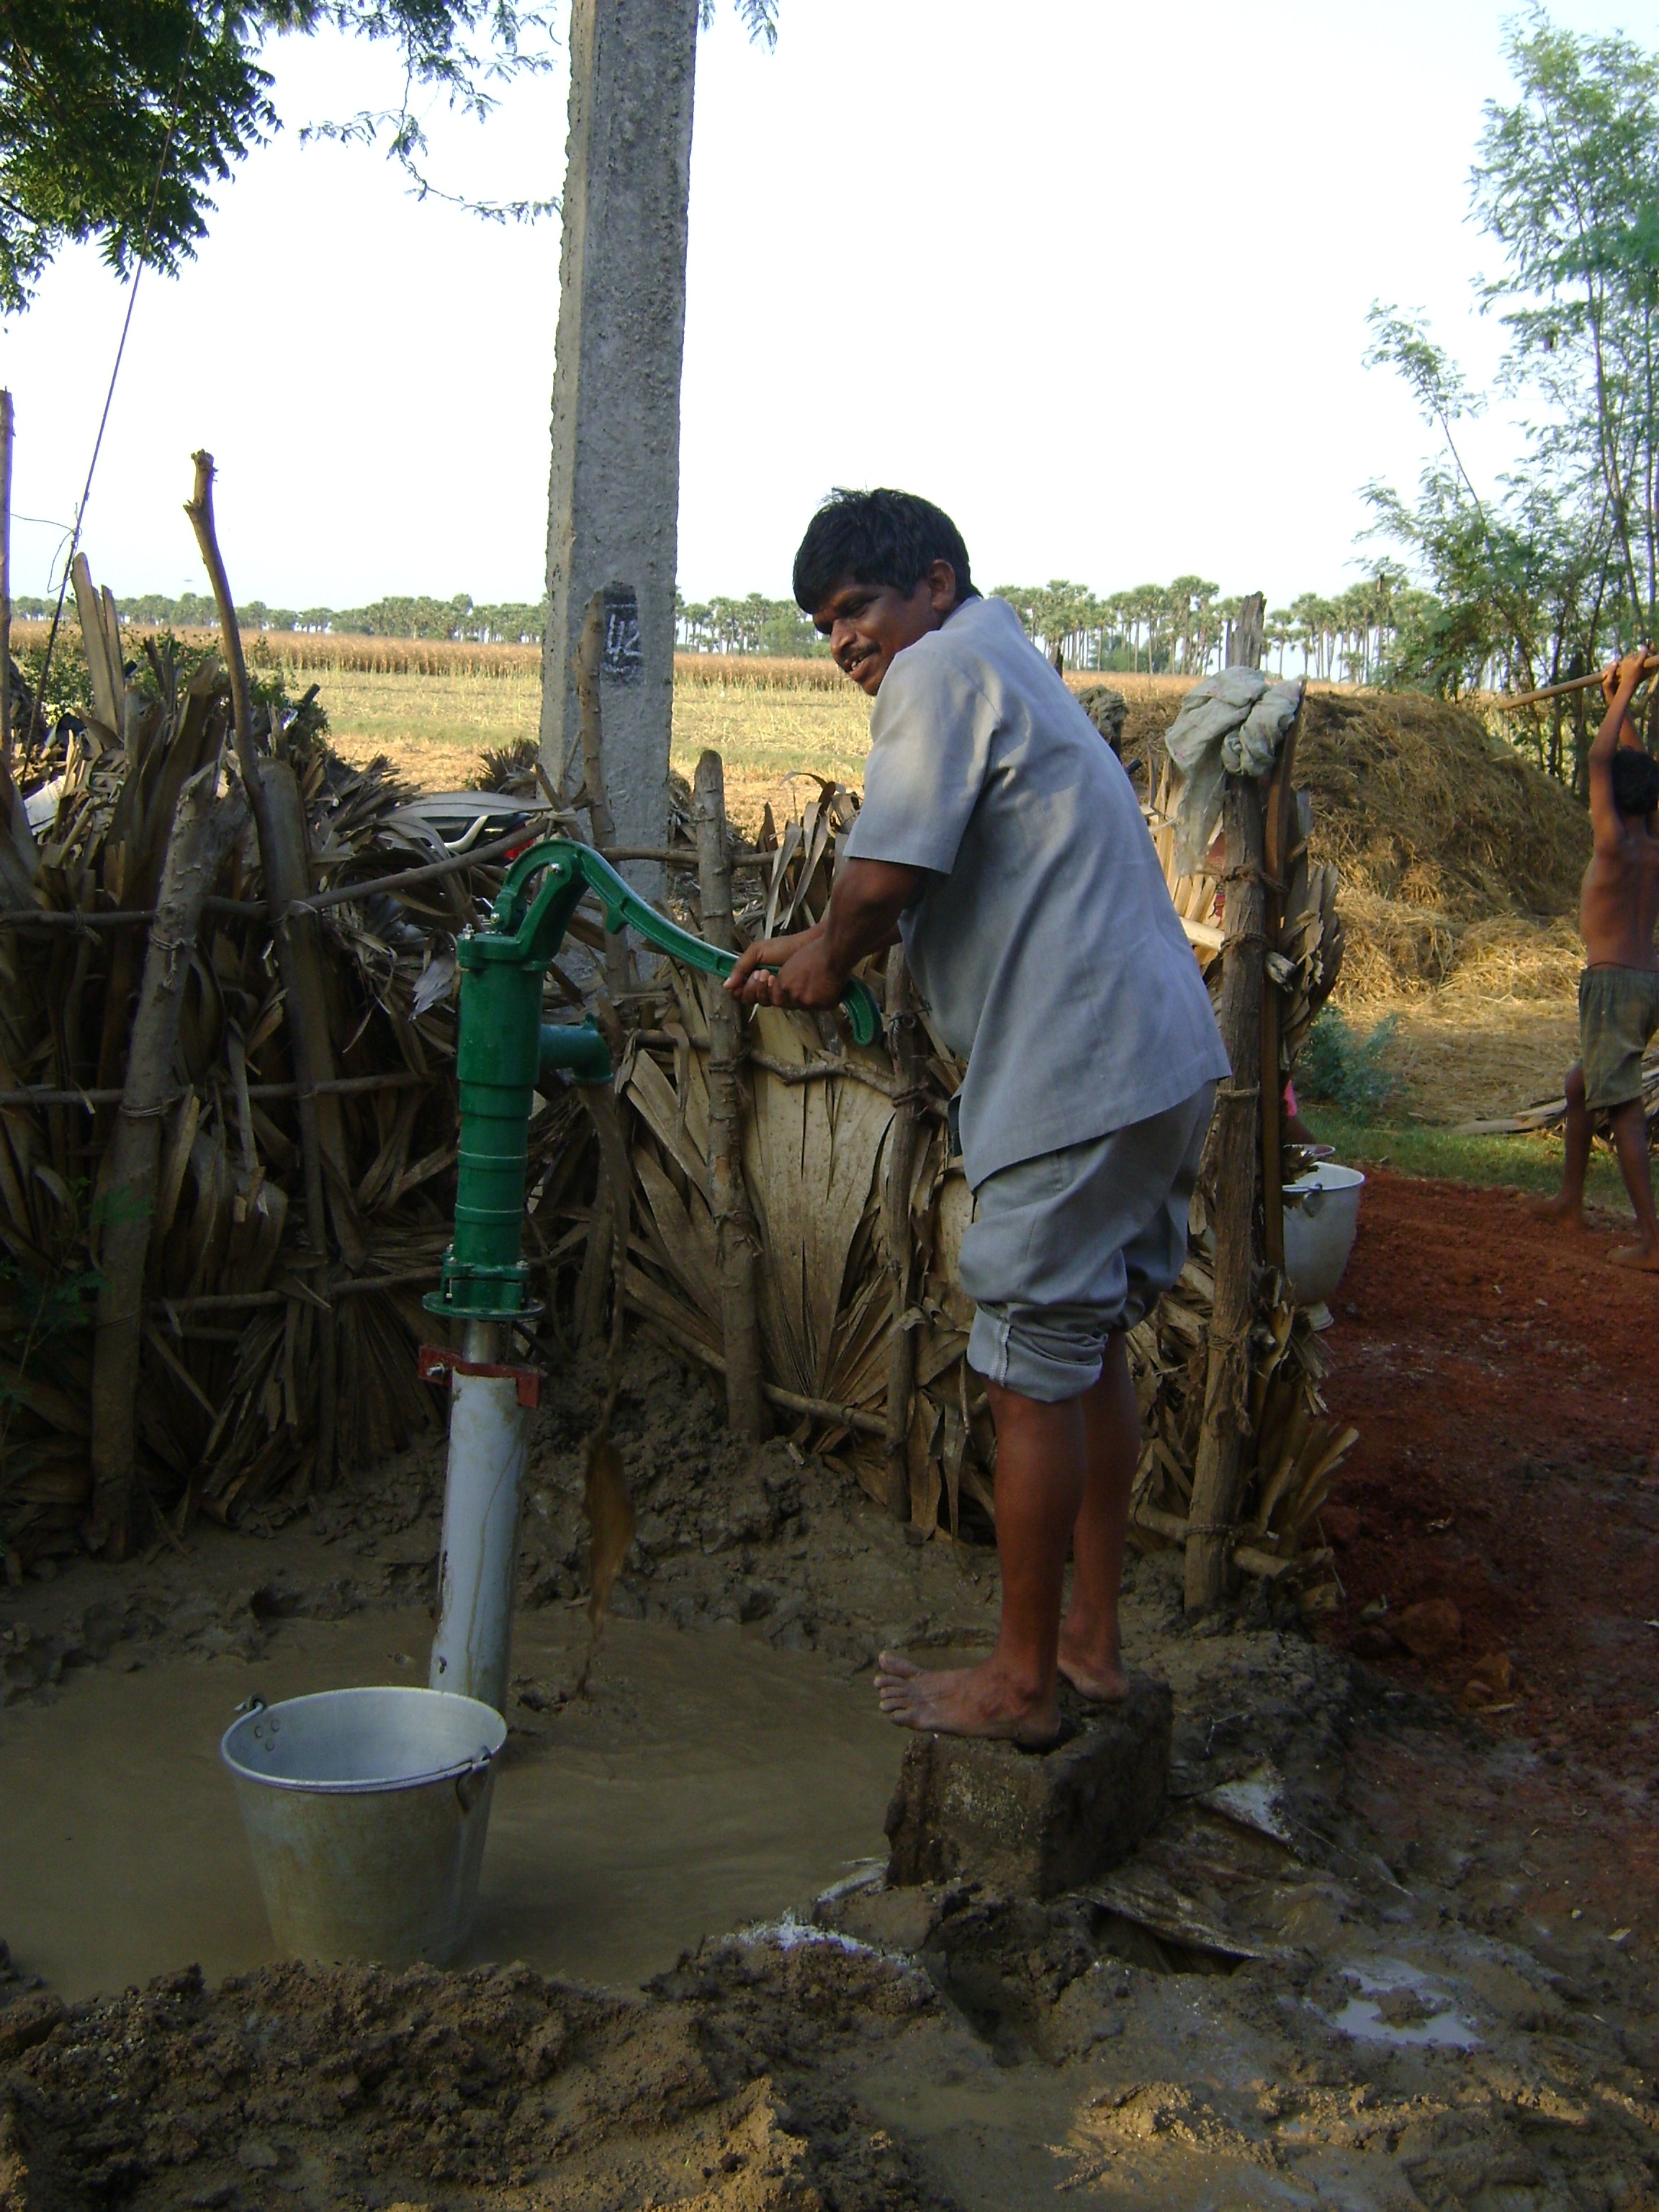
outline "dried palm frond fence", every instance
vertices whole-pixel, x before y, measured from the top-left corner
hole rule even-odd
[[[678,1349],[726,1379],[732,1413],[765,1403],[920,1534],[986,1535],[994,1518],[995,1441],[985,1393],[963,1358],[973,1308],[958,1285],[957,1258],[972,1202],[959,1163],[949,1155],[945,1109],[963,1071],[911,997],[900,953],[864,971],[886,1010],[885,1047],[848,1045],[830,1019],[756,1008],[737,1035],[729,1000],[706,979],[665,965],[656,998],[641,1000],[617,1073],[635,1179],[624,1279],[628,1307]],[[1224,1111],[1194,1212],[1194,1251],[1179,1283],[1129,1340],[1146,1442],[1134,1486],[1133,1531],[1146,1547],[1206,1540],[1222,1568],[1287,1581],[1308,1610],[1329,1603],[1330,1580],[1317,1513],[1355,1433],[1332,1422],[1320,1393],[1327,1363],[1308,1314],[1294,1308],[1283,1273],[1282,1236],[1267,1237],[1264,1181],[1279,1206],[1279,1085],[1269,1085],[1271,1115],[1253,1079],[1243,1142]],[[1289,749],[1268,800],[1267,913],[1239,901],[1228,928],[1260,947],[1255,1067],[1289,1065],[1314,1013],[1334,983],[1340,952],[1334,869],[1309,866],[1307,810],[1291,790]],[[736,908],[734,942],[805,926],[822,915],[857,798],[836,783],[803,778],[817,788],[771,855],[765,886]],[[1189,937],[1224,999],[1227,959],[1212,878],[1172,882]],[[1216,1344],[1218,1232],[1229,1206],[1243,1243],[1243,1304],[1228,1346]],[[562,1198],[536,1234],[544,1251],[580,1251],[587,1174],[564,1170]],[[705,845],[697,892],[677,878],[683,921],[703,930],[723,921],[731,891]],[[1194,1524],[1207,1451],[1223,1459],[1224,1527]],[[720,818],[720,763],[706,753],[697,774],[699,819]],[[1170,872],[1170,829],[1154,808],[1154,828]],[[742,1175],[732,1190],[732,1094]],[[750,1316],[734,1360],[732,1318]]]
[[[456,1132],[453,934],[475,919],[524,830],[478,837],[458,857],[382,763],[349,769],[326,748],[314,702],[252,696],[231,617],[221,659],[145,641],[143,661],[124,669],[118,615],[79,561],[74,580],[94,702],[88,718],[43,732],[27,694],[14,702],[15,781],[0,768],[0,1534],[8,1571],[80,1544],[118,1555],[144,1504],[170,1534],[198,1511],[241,1520],[404,1445],[441,1418],[415,1366],[421,1291],[434,1284],[450,1226]],[[213,572],[210,463],[191,502]]]
[[[80,1543],[118,1549],[126,1486],[173,1534],[197,1511],[246,1524],[407,1442],[441,1416],[414,1368],[420,1305],[449,1235],[456,1130],[453,938],[492,893],[507,835],[455,855],[383,769],[347,769],[319,738],[314,708],[251,700],[229,614],[224,652],[189,672],[152,640],[142,678],[124,673],[114,608],[82,576],[77,593],[95,712],[0,796],[0,1517],[9,1568]],[[947,1141],[946,1104],[963,1072],[915,1002],[898,954],[866,974],[886,1012],[882,1045],[851,1046],[832,1020],[757,1008],[743,1017],[708,979],[663,963],[648,981],[555,967],[549,987],[568,1003],[594,996],[617,1061],[615,1117],[553,1092],[532,1125],[527,1249],[542,1277],[549,1352],[608,1339],[614,1285],[629,1313],[725,1382],[733,1424],[750,1433],[780,1418],[922,1536],[984,1537],[994,1521],[995,1439],[984,1394],[963,1358],[972,1313],[956,1264],[972,1200]],[[1221,1006],[1248,1113],[1222,1111],[1183,1278],[1130,1340],[1146,1441],[1133,1499],[1136,1540],[1285,1583],[1316,1608],[1329,1587],[1317,1510],[1348,1443],[1323,1410],[1320,1342],[1286,1294],[1277,1245],[1279,1086],[1240,1073],[1236,954],[1258,947],[1254,1067],[1286,1066],[1340,958],[1334,869],[1310,868],[1287,756],[1270,796],[1258,878],[1216,923],[1216,881],[1199,875],[1171,889]],[[727,836],[719,756],[706,754],[661,854],[675,918],[731,945],[804,925],[823,912],[855,795],[822,779],[769,851]],[[264,824],[245,818],[250,780],[267,799]],[[599,1138],[631,1186],[618,1206]],[[1161,799],[1149,811],[1170,872]]]

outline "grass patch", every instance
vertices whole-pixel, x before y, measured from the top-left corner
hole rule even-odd
[[[1547,1194],[1559,1188],[1564,1148],[1559,1133],[1468,1136],[1431,1125],[1356,1116],[1328,1106],[1308,1103],[1303,1115],[1319,1139],[1333,1146],[1340,1160],[1359,1167],[1386,1166],[1403,1175],[1488,1187],[1511,1187],[1530,1193]],[[1616,1158],[1599,1142],[1592,1153],[1586,1192],[1587,1202],[1626,1218],[1631,1211]]]

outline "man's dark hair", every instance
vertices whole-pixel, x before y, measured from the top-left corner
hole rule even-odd
[[[1617,812],[1623,817],[1646,818],[1659,807],[1659,762],[1645,752],[1625,745],[1614,752],[1612,765],[1613,794]]]
[[[934,562],[945,561],[954,571],[957,602],[979,595],[971,580],[968,553],[958,529],[941,509],[917,495],[886,488],[861,492],[837,488],[815,514],[800,544],[793,565],[793,592],[799,607],[811,615],[844,580],[888,586],[909,595]]]

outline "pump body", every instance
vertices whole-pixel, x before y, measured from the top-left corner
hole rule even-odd
[[[592,1024],[544,1024],[541,1015],[544,979],[578,903],[590,891],[599,897],[609,931],[631,926],[650,943],[692,967],[724,977],[735,957],[680,929],[643,901],[592,848],[557,838],[538,844],[517,859],[503,881],[489,924],[459,937],[460,1002],[457,1059],[460,1127],[453,1241],[443,1261],[441,1290],[423,1300],[427,1310],[451,1324],[451,1347],[422,1347],[421,1372],[429,1379],[449,1378],[453,1399],[440,1571],[439,1622],[431,1652],[429,1686],[477,1698],[506,1711],[518,1529],[537,1370],[511,1363],[512,1336],[539,1311],[529,1297],[529,1270],[521,1255],[530,1116],[538,1082],[556,1068],[581,1083],[610,1084],[613,1072],[605,1041]],[[879,1032],[879,1011],[866,986],[854,981],[842,1000],[857,1042],[870,1044]]]

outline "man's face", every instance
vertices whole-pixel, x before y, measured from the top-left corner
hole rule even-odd
[[[939,629],[957,604],[955,574],[950,562],[935,562],[908,595],[891,586],[842,579],[813,612],[815,628],[830,639],[832,654],[840,667],[872,698],[877,694],[893,657],[930,631]]]

